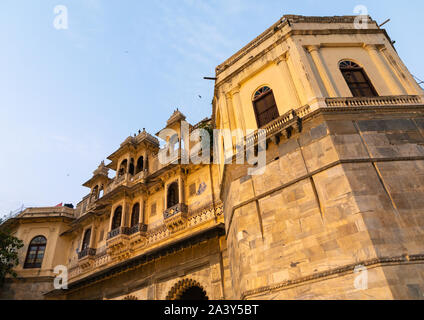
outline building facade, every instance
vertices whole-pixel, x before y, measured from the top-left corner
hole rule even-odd
[[[0,294],[3,299],[412,299],[421,299],[424,294],[424,93],[398,55],[389,36],[369,16],[359,29],[353,17],[310,17],[287,15],[222,64],[217,67],[213,105],[211,118],[194,125],[188,124],[180,111],[176,110],[167,121],[165,129],[175,134],[164,136],[166,152],[161,149],[157,138],[144,131],[128,139],[93,172],[92,178],[83,184],[91,191],[75,208],[31,208],[2,224],[25,243],[17,269],[18,279],[8,279]],[[198,163],[183,161],[195,145],[188,136],[202,129],[221,133],[227,131],[231,136],[214,135],[212,151],[215,161]],[[55,266],[65,265],[69,282],[66,290],[54,288]],[[265,154],[266,165],[259,169],[259,154]],[[247,161],[249,151],[255,161]],[[109,171],[116,173],[114,178],[109,178]]]

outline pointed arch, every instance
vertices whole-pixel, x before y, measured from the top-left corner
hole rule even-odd
[[[178,182],[173,182],[168,186],[167,195],[167,209],[168,209],[178,204],[179,202],[179,195]]]
[[[121,226],[122,214],[122,206],[119,206],[115,209],[112,221],[112,225],[111,230],[114,230],[120,227]]]
[[[139,203],[135,203],[132,209],[131,219],[131,223],[130,227],[133,227],[139,224],[140,210],[140,205]]]

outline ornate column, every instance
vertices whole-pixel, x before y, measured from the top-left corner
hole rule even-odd
[[[290,49],[290,59],[294,69],[291,70],[293,75],[296,74],[299,78],[299,82],[302,87],[304,95],[305,101],[301,104],[309,104],[313,110],[314,109],[326,106],[324,97],[319,86],[316,78],[312,70],[306,54],[305,50],[302,46],[298,45],[293,41],[289,41]]]
[[[331,76],[327,71],[327,69],[324,64],[321,58],[320,51],[320,47],[316,45],[312,45],[314,46],[308,46],[307,49],[310,54],[315,65],[323,82],[326,89],[329,95],[329,97],[338,97],[339,95],[334,86],[333,87],[333,82],[331,78]]]
[[[294,109],[301,106],[301,104],[299,96],[297,90],[293,81],[293,78],[291,73],[289,69],[288,62],[287,63],[288,55],[286,54],[283,55],[274,60],[274,63],[278,66],[281,73],[284,79],[287,79],[287,81],[283,81],[283,84],[289,94],[288,97],[290,105],[289,107]]]
[[[238,86],[232,91],[233,103],[235,107],[236,108],[234,108],[237,112],[235,117],[237,121],[238,127],[237,125],[237,129],[242,129],[244,133],[246,129],[245,118],[243,107],[241,102],[240,93],[240,86]]]
[[[372,44],[368,44],[363,47],[368,51],[371,58],[375,64],[380,73],[382,77],[386,83],[392,95],[399,95],[406,94],[405,90],[398,85],[400,84],[396,81],[395,76],[389,69],[387,65],[383,59],[382,54],[379,49],[377,45]]]

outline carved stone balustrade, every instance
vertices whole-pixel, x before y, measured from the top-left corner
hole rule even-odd
[[[108,233],[107,242],[107,252],[113,259],[124,260],[130,256],[129,237],[130,232],[130,228],[126,227],[120,227],[113,230]]]
[[[78,253],[78,264],[81,269],[86,269],[92,266],[93,264],[94,258],[96,254],[96,249],[91,248],[87,248]]]
[[[185,228],[187,226],[188,216],[188,207],[186,204],[180,203],[178,204],[165,210],[163,214],[164,220],[166,226],[171,232],[175,232]]]
[[[143,224],[137,224],[129,229],[130,240],[130,244],[133,250],[135,250],[139,249],[143,247],[147,244],[147,225]]]

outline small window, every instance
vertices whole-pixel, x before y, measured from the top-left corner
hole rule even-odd
[[[190,185],[189,188],[189,195],[192,196],[196,195],[196,184],[194,183]]]
[[[156,215],[156,206],[157,208],[156,202],[152,204],[151,207],[151,214],[149,215],[154,216]]]
[[[24,268],[28,269],[33,268],[41,268],[46,246],[47,241],[45,237],[41,236],[38,236],[33,239],[30,243],[27,254],[24,266]]]
[[[178,184],[177,182],[173,182],[168,188],[167,195],[167,207],[168,209],[178,204],[179,202],[179,195]]]
[[[144,160],[143,156],[142,156],[138,158],[136,166],[136,173],[138,173],[142,171],[143,171],[144,161]]]
[[[369,97],[378,96],[376,91],[364,70],[364,69],[354,62],[348,60],[340,62],[339,66],[340,70],[348,85],[350,89],[353,96],[356,97]]]
[[[134,159],[132,158],[131,157],[129,168],[129,173],[130,175],[134,175],[135,169],[134,163]]]
[[[275,100],[273,92],[269,87],[265,86],[255,92],[253,99],[253,104],[256,118],[257,122],[258,128],[260,128],[279,117],[279,112]]]

